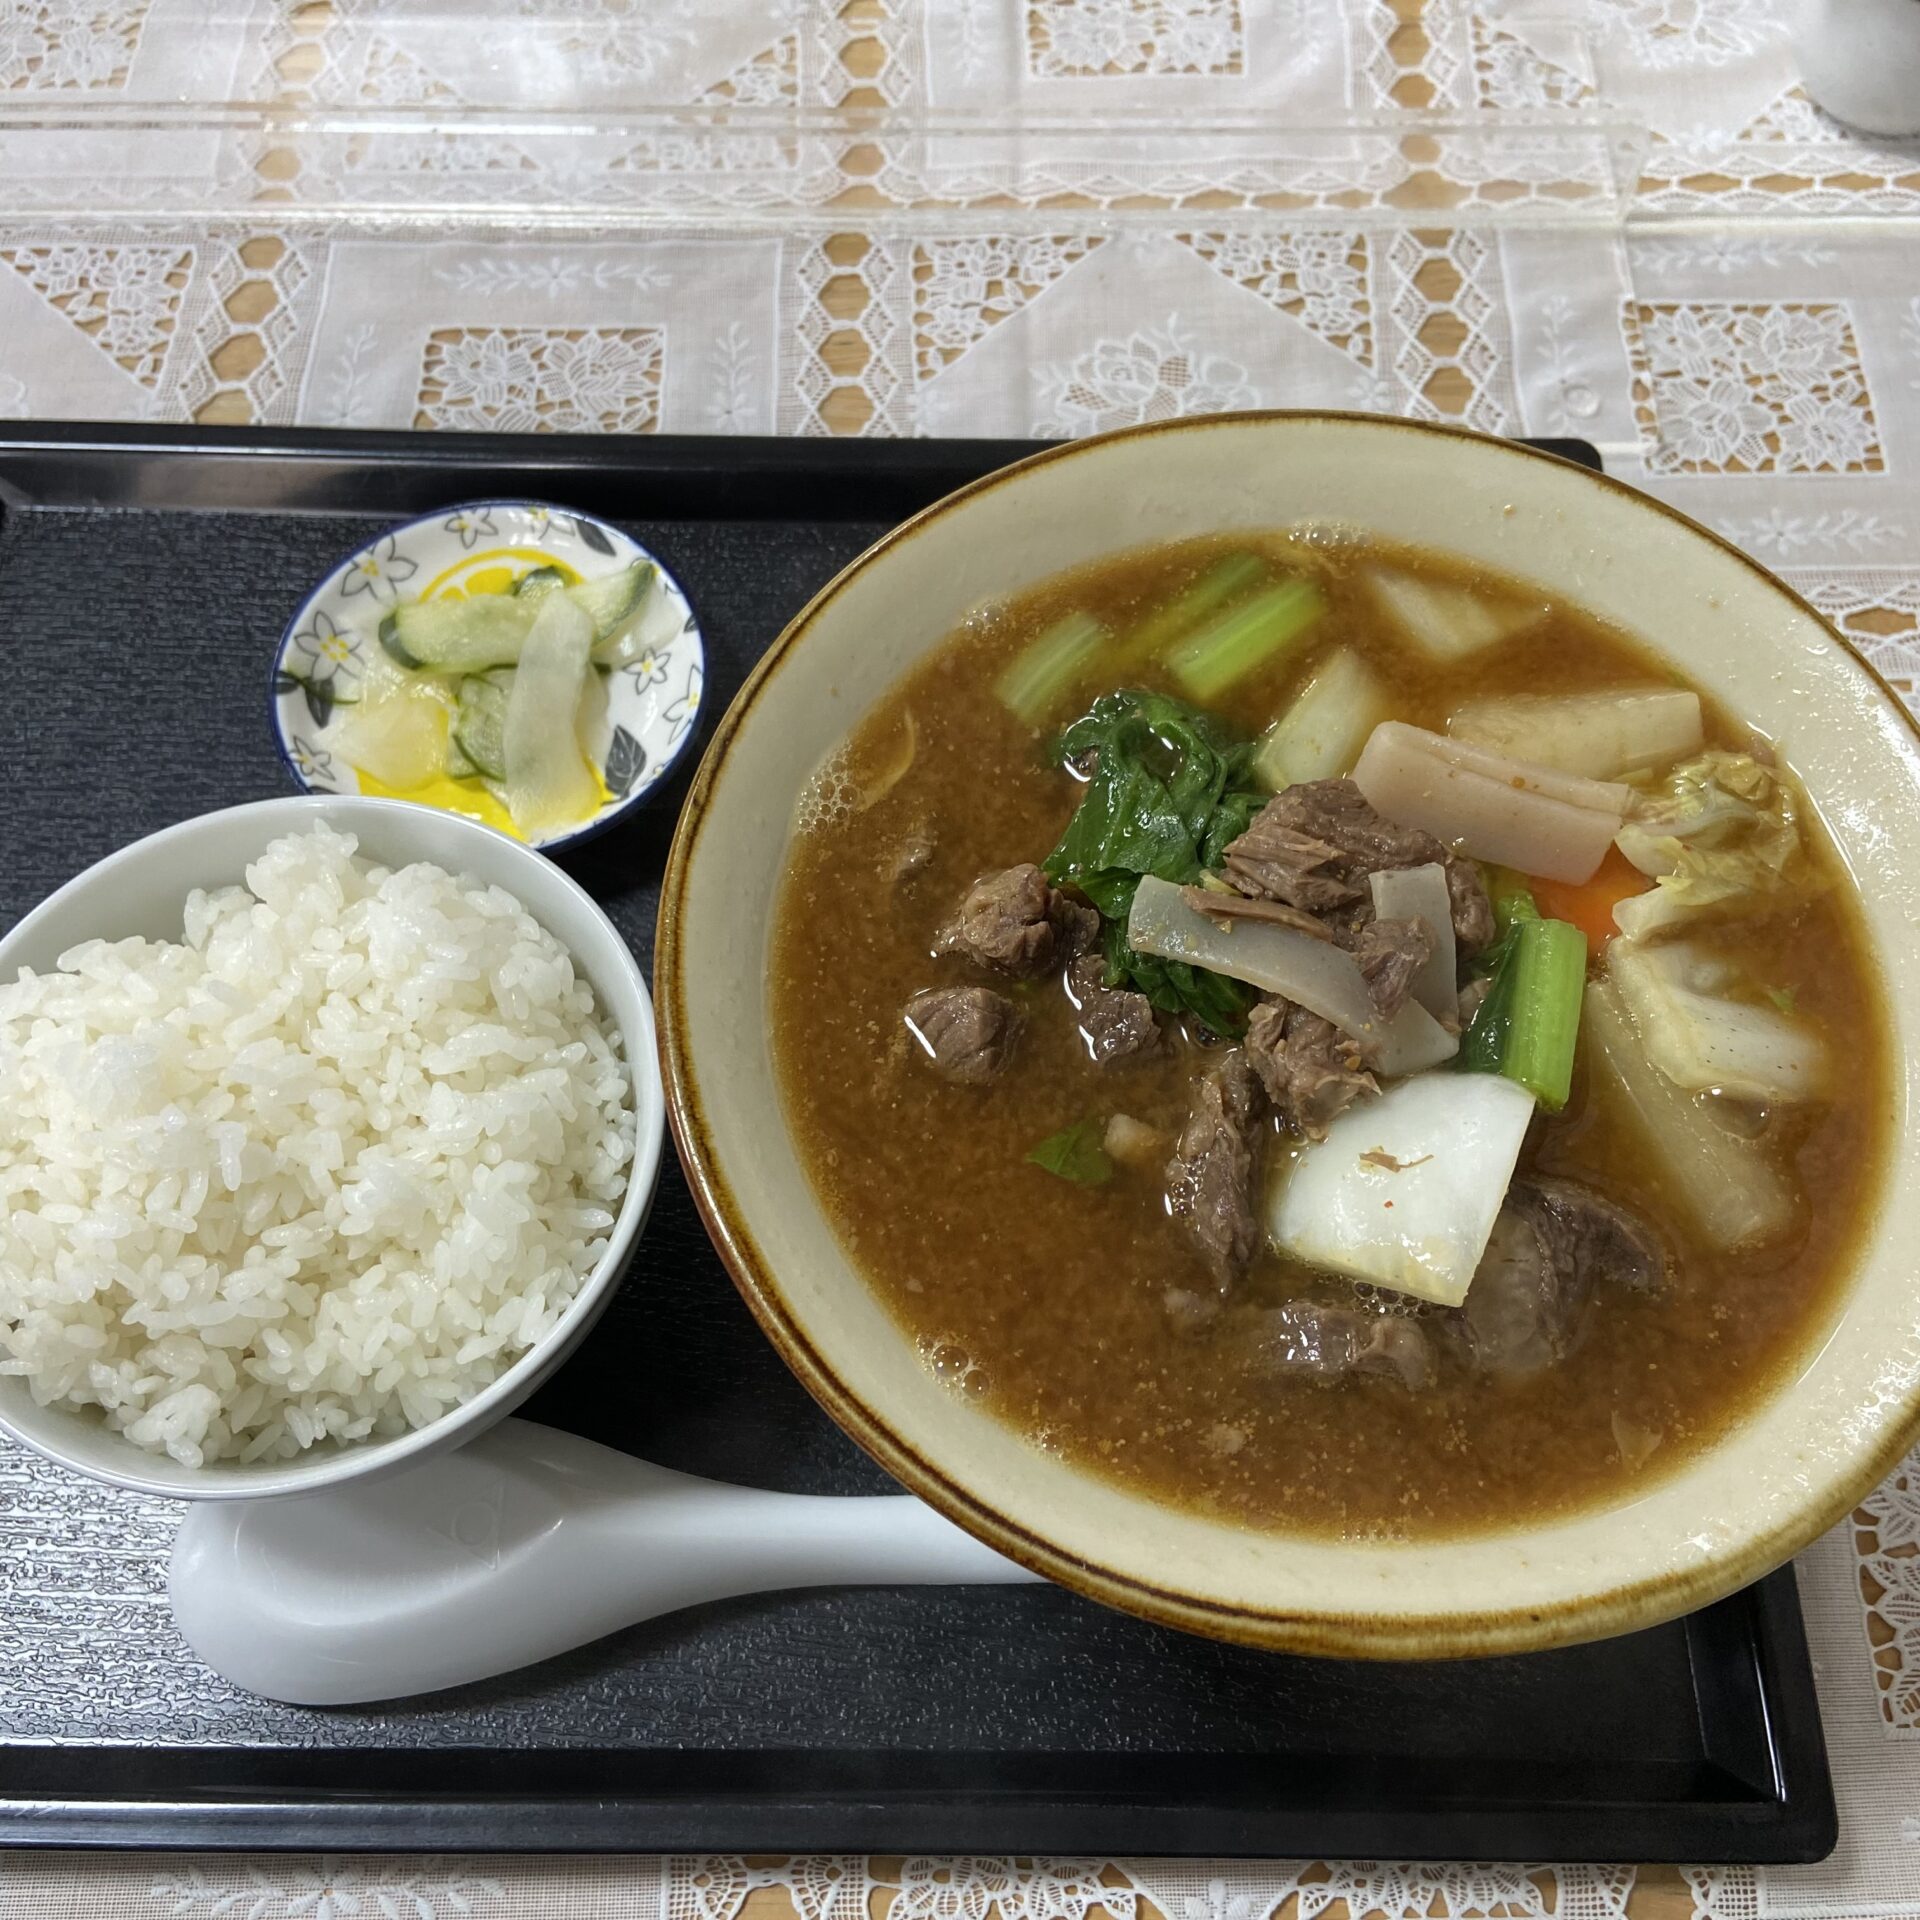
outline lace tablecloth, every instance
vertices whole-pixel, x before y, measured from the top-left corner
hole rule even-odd
[[[1862,142],[1820,115],[1799,90],[1780,0],[577,0],[316,0],[0,0],[0,415],[546,431],[1064,435],[1226,407],[1332,404],[1596,442],[1611,467],[1737,539],[1800,588],[1910,700],[1920,655],[1920,148]],[[1265,1920],[1269,1913],[1723,1920],[1920,1913],[1920,1488],[1909,1466],[1799,1564],[1843,1820],[1839,1852],[1814,1869],[1720,1870],[985,1859],[640,1860],[0,1857],[0,1916],[657,1916],[662,1920],[1083,1920]],[[0,1659],[6,1658],[5,1595],[31,1555],[31,1529],[0,1510]]]

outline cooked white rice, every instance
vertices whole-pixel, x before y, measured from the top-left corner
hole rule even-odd
[[[554,1325],[602,1254],[626,1187],[635,1134],[629,1070],[566,950],[509,894],[419,863],[393,872],[356,857],[354,838],[322,826],[272,842],[239,886],[187,897],[183,942],[91,941],[62,955],[57,972],[0,987],[0,1372],[25,1376],[39,1402],[94,1408],[132,1441],[185,1463],[287,1459],[316,1444],[418,1428],[474,1396]]]

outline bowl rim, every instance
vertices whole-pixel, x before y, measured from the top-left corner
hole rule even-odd
[[[333,794],[314,788],[293,761],[279,716],[280,693],[275,683],[298,628],[349,563],[374,543],[463,512],[496,507],[537,509],[593,524],[650,562],[679,596],[693,620],[690,633],[703,681],[705,676],[704,624],[678,575],[653,550],[615,524],[590,511],[530,496],[490,496],[457,501],[386,524],[329,563],[290,615],[269,655],[266,695],[268,728],[280,766],[301,796],[393,800],[408,806],[424,804],[393,795]],[[599,837],[658,795],[703,735],[700,713],[694,723],[658,765],[657,775],[577,828],[548,840],[518,843],[542,855],[553,855]]]
[[[1579,1597],[1543,1611],[1523,1607],[1396,1615],[1390,1622],[1359,1612],[1263,1610],[1169,1590],[1133,1574],[1071,1554],[976,1496],[894,1431],[821,1356],[754,1238],[712,1146],[688,1029],[683,977],[684,895],[713,792],[741,727],[825,608],[860,574],[948,511],[1038,469],[1068,461],[1113,442],[1277,423],[1331,424],[1384,433],[1413,433],[1492,445],[1519,460],[1551,463],[1661,516],[1734,559],[1799,612],[1899,716],[1920,755],[1920,722],[1877,669],[1845,643],[1811,603],[1728,538],[1636,486],[1548,450],[1454,424],[1335,409],[1258,409],[1145,423],[1051,446],[966,484],[900,522],[836,573],[793,617],[754,667],[714,728],[676,825],[659,901],[654,977],[669,1127],[704,1224],[747,1307],[784,1360],[831,1418],[890,1473],[950,1520],[1020,1565],[1088,1597],[1171,1627],[1271,1650],[1341,1658],[1389,1659],[1490,1656],[1544,1650],[1623,1633],[1712,1603],[1782,1564],[1843,1519],[1920,1438],[1920,1385],[1911,1390],[1876,1446],[1861,1456],[1835,1492],[1722,1556]]]
[[[474,1437],[514,1405],[530,1379],[587,1333],[614,1295],[644,1237],[664,1149],[666,1100],[659,1065],[658,1024],[640,960],[605,911],[577,880],[534,848],[467,816],[425,809],[448,823],[455,837],[482,834],[545,868],[544,884],[555,886],[598,919],[631,973],[642,1032],[621,1036],[635,1091],[636,1135],[626,1190],[605,1251],[552,1329],[471,1398],[450,1408],[427,1425],[373,1444],[358,1440],[262,1466],[220,1461],[187,1472],[219,1474],[221,1480],[198,1489],[142,1470],[150,1452],[127,1440],[128,1470],[110,1470],[75,1459],[47,1437],[22,1428],[0,1400],[0,1432],[56,1466],[104,1484],[176,1500],[219,1501],[279,1498],[321,1491],[372,1473],[384,1476],[444,1447]],[[70,877],[0,936],[0,984],[17,976],[11,950],[63,901],[151,855],[157,842],[189,840],[213,821],[264,815],[262,846],[278,831],[296,831],[299,816],[321,817],[330,809],[403,817],[412,825],[423,811],[415,803],[379,796],[303,793],[246,802],[188,817],[125,844]],[[84,1420],[84,1410],[39,1407],[35,1410]],[[544,915],[522,898],[522,905],[551,933]],[[642,1084],[656,1091],[643,1101]]]

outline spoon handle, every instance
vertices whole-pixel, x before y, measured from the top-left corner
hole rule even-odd
[[[527,1665],[658,1614],[731,1595],[819,1585],[1013,1582],[1034,1578],[910,1497],[843,1498],[784,1495],[699,1480],[526,1421],[507,1420],[459,1450],[387,1479],[296,1498],[192,1506],[174,1544],[170,1585],[177,1624],[198,1655],[234,1684],[275,1699],[310,1705],[347,1704],[433,1691]]]

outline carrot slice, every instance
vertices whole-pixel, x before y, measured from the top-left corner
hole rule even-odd
[[[1591,947],[1596,949],[1617,934],[1612,911],[1620,901],[1646,891],[1654,882],[1631,864],[1617,848],[1610,849],[1589,881],[1574,884],[1545,878],[1531,878],[1529,883],[1542,917],[1570,922],[1587,935]]]

